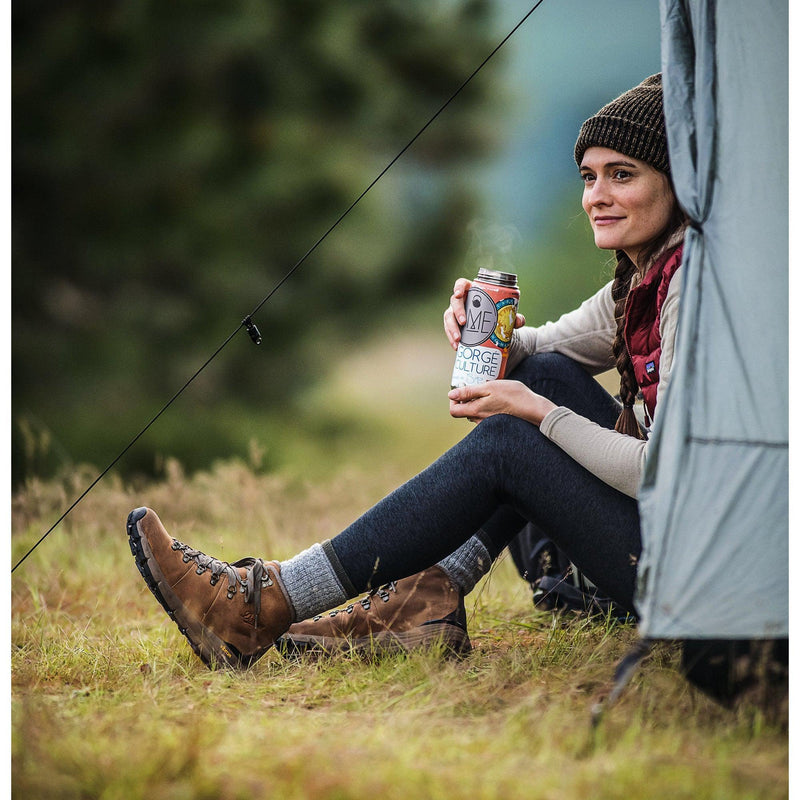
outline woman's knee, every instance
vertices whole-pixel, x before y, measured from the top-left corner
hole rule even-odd
[[[480,431],[482,435],[493,440],[502,440],[509,439],[516,442],[525,441],[525,437],[539,431],[536,426],[518,417],[506,414],[496,414],[481,420],[474,432]]]
[[[496,414],[482,420],[463,442],[468,442],[474,458],[481,460],[486,464],[491,463],[505,468],[518,457],[518,452],[521,448],[532,450],[540,437],[544,438],[537,426],[518,417],[505,414]]]

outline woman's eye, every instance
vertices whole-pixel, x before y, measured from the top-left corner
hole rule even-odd
[[[594,175],[590,173],[582,173],[580,177],[581,179],[584,183],[588,183],[593,180],[594,180]]]
[[[619,180],[624,180],[630,177],[631,173],[626,170],[620,170],[616,170],[613,174],[614,179]]]

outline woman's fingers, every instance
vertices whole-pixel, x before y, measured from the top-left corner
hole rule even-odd
[[[449,307],[444,311],[443,320],[445,333],[451,346],[456,350],[460,339],[460,327],[457,322],[453,309]]]
[[[448,397],[450,401],[450,415],[456,418],[466,418],[473,422],[479,421],[480,417],[480,412],[475,401],[486,396],[488,392],[485,384],[478,385],[459,387],[450,390]]]
[[[513,380],[500,380],[452,389],[448,394],[451,416],[458,418],[466,418],[472,421],[478,421],[497,414],[507,414],[518,417],[538,426],[547,414],[556,408],[555,404],[545,397],[534,392],[523,383]]]
[[[445,332],[450,343],[453,348],[457,349],[461,336],[461,327],[466,323],[466,314],[464,301],[471,285],[471,281],[464,278],[459,278],[455,283],[449,306],[445,311],[443,317]]]

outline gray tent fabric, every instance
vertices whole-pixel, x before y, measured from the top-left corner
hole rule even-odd
[[[663,79],[668,140],[676,195],[691,219],[681,271],[683,293],[673,376],[654,430],[640,493],[643,546],[640,562],[637,606],[643,638],[753,639],[788,637],[788,429],[789,425],[788,342],[788,4],[777,0],[661,0]]]

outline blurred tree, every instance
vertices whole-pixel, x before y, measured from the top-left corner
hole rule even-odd
[[[220,0],[155,2],[146,0],[14,0],[12,7],[13,476],[48,468],[39,455],[103,462],[138,424],[184,382],[470,73],[496,41],[490,0],[377,0],[343,3],[326,0]],[[490,81],[474,81],[400,161],[390,185],[379,185],[256,318],[266,340],[256,353],[245,336],[198,379],[196,399],[213,407],[225,401],[280,404],[331,358],[323,342],[345,342],[362,333],[365,314],[449,283],[467,221],[474,212],[474,195],[460,177],[462,166],[490,149],[497,137]],[[232,444],[223,431],[169,441],[172,454],[187,460],[218,457]],[[157,445],[143,445],[133,464],[151,466]]]

